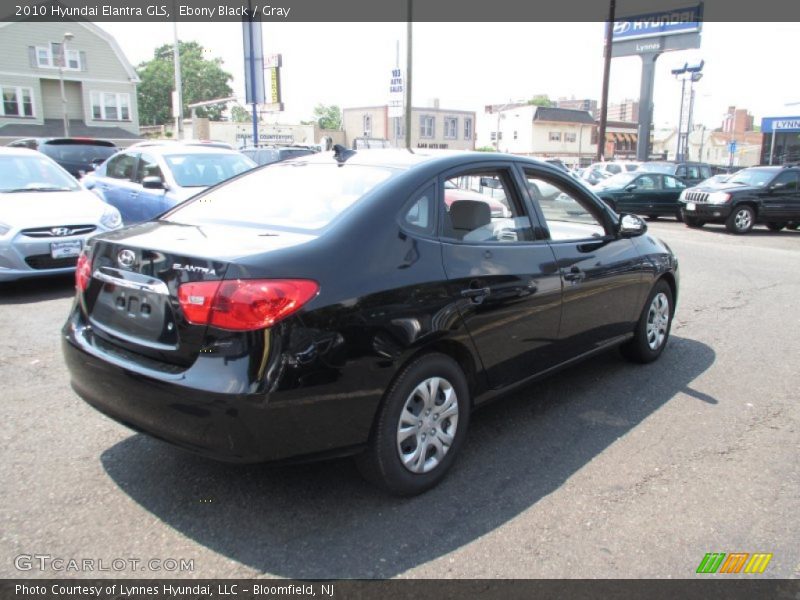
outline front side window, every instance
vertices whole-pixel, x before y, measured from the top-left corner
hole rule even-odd
[[[347,164],[343,165],[300,163],[278,163],[252,172],[209,191],[182,205],[164,218],[170,221],[193,224],[216,223],[233,223],[256,227],[272,226],[286,229],[319,230],[399,171],[389,168]]]
[[[420,138],[433,138],[435,134],[434,121],[434,117],[429,115],[422,115],[420,118]]]
[[[106,175],[111,178],[130,181],[134,178],[138,157],[136,154],[122,153],[110,159],[106,167]]]
[[[599,210],[595,205],[560,183],[543,178],[533,171],[525,169],[525,174],[528,188],[533,200],[540,208],[545,219],[551,240],[556,241],[565,241],[597,238],[605,236],[605,229],[602,223]],[[543,190],[556,188],[556,193],[547,194]]]
[[[533,240],[533,231],[529,217],[523,212],[521,202],[516,198],[508,173],[502,169],[487,169],[489,170],[469,171],[449,177],[444,183],[443,190],[444,221],[443,236],[448,239],[459,242],[479,244],[525,242]]]
[[[135,181],[141,183],[145,177],[157,177],[163,181],[163,176],[161,170],[155,157],[151,155],[143,153],[140,157],[139,167]]]
[[[675,178],[669,175],[663,176],[664,186],[665,189],[681,189],[686,187],[684,184]]]
[[[660,190],[661,186],[660,177],[656,175],[643,175],[635,179],[634,182],[637,188],[637,189],[650,191],[653,190]]]
[[[2,93],[2,105],[0,105],[0,115],[4,116],[27,117],[34,117],[32,94],[32,89],[27,87],[9,86],[1,86],[0,90]]]
[[[458,123],[458,119],[454,117],[445,117],[444,122],[444,135],[445,139],[456,139],[457,135]]]
[[[92,91],[91,93],[92,115],[94,120],[121,120],[125,121],[130,120],[130,101],[129,94],[123,93]]]

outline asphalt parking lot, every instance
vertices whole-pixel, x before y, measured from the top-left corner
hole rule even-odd
[[[800,310],[800,231],[773,233],[760,226],[747,236],[728,235],[719,225],[693,231],[670,219],[649,223],[650,231],[669,243],[680,259],[681,291],[670,343],[660,361],[643,367],[627,364],[614,351],[572,368],[477,412],[463,452],[446,482],[424,496],[403,500],[385,496],[362,480],[349,460],[298,466],[230,466],[195,457],[124,428],[89,408],[71,390],[60,352],[59,331],[72,301],[72,278],[0,285],[0,374],[4,412],[0,424],[0,513],[2,517],[0,577],[117,576],[353,578],[389,577],[430,578],[692,577],[705,552],[768,552],[774,555],[763,577],[800,577]],[[122,571],[71,573],[38,569],[18,571],[16,557],[35,554],[67,559],[193,560],[194,571],[173,572],[126,567]]]

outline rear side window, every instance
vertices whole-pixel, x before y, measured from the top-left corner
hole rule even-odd
[[[321,229],[376,187],[390,178],[396,171],[390,168],[352,165],[292,163],[277,163],[243,176],[197,197],[170,213],[167,220],[185,223],[232,223],[282,227],[291,229],[314,230]]]
[[[404,227],[413,232],[430,235],[433,235],[434,231],[435,186],[432,184],[422,191],[414,195],[404,207],[401,212],[401,220]]]

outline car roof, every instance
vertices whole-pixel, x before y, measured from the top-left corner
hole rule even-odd
[[[0,155],[13,156],[21,156],[30,155],[43,156],[42,153],[32,149],[23,147],[18,147],[0,146]]]
[[[154,145],[149,145],[131,149],[135,151],[140,150],[148,154],[161,155],[186,154],[241,154],[238,152],[227,148],[212,146],[208,146],[174,143],[176,144]]]

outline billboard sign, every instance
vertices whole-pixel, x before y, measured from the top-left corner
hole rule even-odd
[[[800,116],[796,116],[794,117],[768,117],[762,119],[761,131],[764,133],[771,133],[775,131],[800,132]]]
[[[401,68],[393,68],[391,74],[389,91],[388,110],[388,117],[393,118],[402,117],[404,113],[403,109],[404,95],[404,80]]]
[[[617,42],[700,32],[702,25],[702,5],[629,17],[624,20],[615,21],[613,26],[612,41]]]

